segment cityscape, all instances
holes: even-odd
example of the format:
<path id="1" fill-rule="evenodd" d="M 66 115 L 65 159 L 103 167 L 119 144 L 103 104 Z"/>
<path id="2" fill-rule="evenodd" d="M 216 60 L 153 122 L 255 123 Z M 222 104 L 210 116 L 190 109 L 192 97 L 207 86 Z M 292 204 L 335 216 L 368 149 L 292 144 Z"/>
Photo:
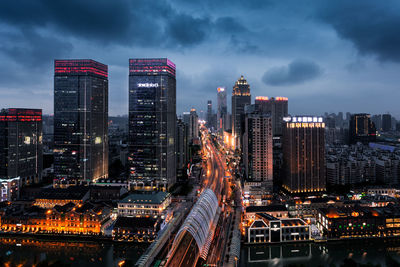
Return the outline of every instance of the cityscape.
<path id="1" fill-rule="evenodd" d="M 400 43 L 393 25 L 400 23 L 399 17 L 392 14 L 400 8 L 398 3 L 391 1 L 384 4 L 372 1 L 339 2 L 307 1 L 309 6 L 257 1 L 187 3 L 172 0 L 153 3 L 118 0 L 113 5 L 105 1 L 73 1 L 61 4 L 39 0 L 37 6 L 22 0 L 23 10 L 14 3 L 0 3 L 0 63 L 3 70 L 0 76 L 0 266 L 106 266 L 131 267 L 219 266 L 223 267 L 252 266 L 294 267 L 299 266 L 400 266 L 400 124 L 398 78 Z M 276 38 L 273 49 L 265 39 Z M 133 21 L 125 30 L 126 16 Z M 272 21 L 269 29 L 259 26 Z"/>

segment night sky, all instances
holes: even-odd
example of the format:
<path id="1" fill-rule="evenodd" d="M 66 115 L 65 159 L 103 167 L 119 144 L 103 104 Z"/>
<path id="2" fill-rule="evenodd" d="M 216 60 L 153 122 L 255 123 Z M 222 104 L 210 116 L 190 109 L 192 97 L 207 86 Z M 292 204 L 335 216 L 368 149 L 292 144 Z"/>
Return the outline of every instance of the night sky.
<path id="1" fill-rule="evenodd" d="M 228 105 L 235 80 L 244 75 L 251 87 L 251 96 L 289 96 L 289 112 L 294 115 L 301 114 L 319 115 L 325 112 L 363 112 L 378 114 L 389 112 L 400 118 L 399 102 L 400 96 L 400 1 L 392 0 L 379 1 L 373 0 L 296 1 L 242 0 L 177 0 L 173 1 L 155 0 L 134 1 L 130 0 L 70 0 L 66 1 L 46 0 L 16 0 L 12 1 L 0 1 L 0 107 L 23 107 L 42 108 L 45 113 L 53 114 L 53 60 L 65 58 L 90 58 L 109 65 L 109 103 L 110 115 L 128 114 L 128 59 L 138 57 L 169 57 L 177 66 L 177 113 L 187 111 L 192 107 L 205 110 L 208 98 L 213 100 L 214 108 L 216 103 L 216 88 L 222 86 L 228 88 Z"/>

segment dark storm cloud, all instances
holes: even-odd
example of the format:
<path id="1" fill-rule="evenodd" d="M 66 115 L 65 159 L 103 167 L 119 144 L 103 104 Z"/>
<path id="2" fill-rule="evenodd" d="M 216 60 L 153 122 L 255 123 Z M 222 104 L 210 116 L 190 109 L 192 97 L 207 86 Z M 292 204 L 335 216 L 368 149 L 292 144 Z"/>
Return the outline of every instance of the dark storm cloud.
<path id="1" fill-rule="evenodd" d="M 19 32 L 14 33 L 2 34 L 0 49 L 5 55 L 24 66 L 34 67 L 37 68 L 47 64 L 57 57 L 62 57 L 69 54 L 73 48 L 71 43 L 61 40 L 53 36 L 48 36 L 41 34 L 34 30 L 27 28 Z"/>
<path id="2" fill-rule="evenodd" d="M 294 85 L 303 83 L 314 79 L 320 76 L 323 72 L 320 66 L 315 63 L 311 61 L 303 60 L 295 60 L 287 66 L 275 67 L 265 72 L 262 78 L 263 82 L 267 85 L 275 86 Z"/>
<path id="3" fill-rule="evenodd" d="M 379 60 L 400 62 L 400 36 L 399 32 L 400 26 L 400 2 L 395 0 L 380 1 L 370 0 L 354 1 L 340 0 L 332 1 L 317 2 L 316 9 L 316 17 L 322 21 L 330 25 L 335 29 L 339 36 L 352 42 L 361 54 L 370 54 L 378 56 Z"/>
<path id="4" fill-rule="evenodd" d="M 209 19 L 203 18 L 194 18 L 186 14 L 179 14 L 169 19 L 166 29 L 166 34 L 171 40 L 172 44 L 177 43 L 184 46 L 191 46 L 200 43 L 204 40 L 209 29 L 211 24 Z"/>

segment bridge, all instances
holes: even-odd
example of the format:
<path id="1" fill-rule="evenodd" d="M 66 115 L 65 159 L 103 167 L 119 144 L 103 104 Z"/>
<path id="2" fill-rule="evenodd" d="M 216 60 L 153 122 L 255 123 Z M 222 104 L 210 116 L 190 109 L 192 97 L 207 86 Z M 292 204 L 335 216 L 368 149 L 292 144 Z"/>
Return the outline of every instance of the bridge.
<path id="1" fill-rule="evenodd" d="M 178 232 L 174 240 L 172 248 L 169 253 L 166 266 L 195 266 L 199 258 L 200 257 L 204 259 L 206 258 L 212 239 L 215 228 L 220 212 L 218 204 L 218 200 L 214 192 L 210 189 L 206 189 L 201 195 L 181 227 Z"/>

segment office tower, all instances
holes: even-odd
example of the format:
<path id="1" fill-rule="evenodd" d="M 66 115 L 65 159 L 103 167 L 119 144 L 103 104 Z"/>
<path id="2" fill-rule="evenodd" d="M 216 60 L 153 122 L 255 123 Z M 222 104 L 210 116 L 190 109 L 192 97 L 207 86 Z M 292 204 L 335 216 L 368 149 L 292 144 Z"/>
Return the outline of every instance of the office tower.
<path id="1" fill-rule="evenodd" d="M 283 118 L 288 115 L 288 97 L 278 97 L 274 98 L 274 97 L 269 98 L 264 96 L 257 96 L 255 99 L 255 104 L 259 110 L 265 113 L 270 113 L 272 117 L 272 127 L 274 136 L 281 136 L 282 132 Z"/>
<path id="2" fill-rule="evenodd" d="M 176 143 L 177 163 L 177 169 L 181 169 L 185 167 L 187 162 L 188 162 L 188 126 L 182 119 L 178 119 L 177 122 L 177 132 Z"/>
<path id="3" fill-rule="evenodd" d="M 385 132 L 387 132 L 391 130 L 392 128 L 392 118 L 390 114 L 383 114 L 382 117 L 382 130 Z"/>
<path id="4" fill-rule="evenodd" d="M 362 114 L 355 114 L 351 115 L 350 121 L 349 124 L 349 140 L 350 144 L 354 144 L 358 142 L 365 143 L 363 144 L 367 144 L 370 142 L 374 142 L 376 139 L 376 131 L 375 126 L 371 120 L 370 115 L 371 114 L 360 113 Z"/>
<path id="5" fill-rule="evenodd" d="M 377 131 L 381 131 L 382 129 L 382 115 L 373 115 L 372 117 L 371 115 L 371 120 L 374 124 Z"/>
<path id="6" fill-rule="evenodd" d="M 42 179 L 42 162 L 43 158 L 42 153 L 42 109 L 37 109 L 8 108 L 0 111 L 0 178 L 5 179 L 12 179 L 20 177 L 20 184 L 23 185 L 40 182 Z"/>
<path id="7" fill-rule="evenodd" d="M 190 124 L 190 112 L 183 112 L 182 115 L 183 113 L 182 118 L 183 122 L 188 125 Z"/>
<path id="8" fill-rule="evenodd" d="M 80 59 L 76 60 L 55 60 L 54 88 L 54 170 L 56 178 L 60 179 L 77 180 L 85 180 L 90 181 L 108 177 L 108 66 L 90 59 Z"/>
<path id="9" fill-rule="evenodd" d="M 189 142 L 190 142 L 194 141 L 192 140 L 199 137 L 199 124 L 198 122 L 199 118 L 196 112 L 196 109 L 192 108 L 190 112 L 189 121 L 189 135 L 188 133 L 189 138 Z"/>
<path id="10" fill-rule="evenodd" d="M 243 159 L 245 167 L 245 172 L 246 176 L 249 181 L 260 181 L 264 183 L 264 187 L 267 191 L 272 192 L 273 180 L 273 145 L 272 122 L 272 118 L 270 114 L 261 112 L 254 108 L 253 107 L 256 105 L 246 106 L 246 111 L 244 123 L 243 146 Z"/>
<path id="11" fill-rule="evenodd" d="M 286 123 L 284 124 L 283 137 L 283 172 L 284 170 L 283 186 L 288 192 L 296 194 L 301 193 L 309 193 L 325 191 L 326 187 L 325 166 L 325 126 L 322 117 L 305 117 L 297 117 L 285 118 Z"/>
<path id="12" fill-rule="evenodd" d="M 206 120 L 207 122 L 207 126 L 208 128 L 212 128 L 214 127 L 213 118 L 212 106 L 212 102 L 213 101 L 209 100 L 207 102 L 207 116 Z"/>
<path id="13" fill-rule="evenodd" d="M 250 86 L 242 75 L 235 83 L 233 88 L 232 99 L 232 133 L 236 140 L 236 144 L 237 148 L 241 148 L 241 143 L 242 127 L 241 127 L 244 114 L 244 107 L 251 104 Z"/>
<path id="14" fill-rule="evenodd" d="M 176 182 L 176 157 L 175 153 L 176 131 L 176 69 L 175 64 L 166 58 L 149 58 L 145 59 L 129 59 L 129 139 L 128 143 L 129 149 L 130 171 L 130 176 L 136 188 L 165 190 L 170 188 Z"/>
<path id="15" fill-rule="evenodd" d="M 217 127 L 218 131 L 223 132 L 223 131 L 228 129 L 227 104 L 227 98 L 226 89 L 223 87 L 218 87 L 217 90 Z"/>

